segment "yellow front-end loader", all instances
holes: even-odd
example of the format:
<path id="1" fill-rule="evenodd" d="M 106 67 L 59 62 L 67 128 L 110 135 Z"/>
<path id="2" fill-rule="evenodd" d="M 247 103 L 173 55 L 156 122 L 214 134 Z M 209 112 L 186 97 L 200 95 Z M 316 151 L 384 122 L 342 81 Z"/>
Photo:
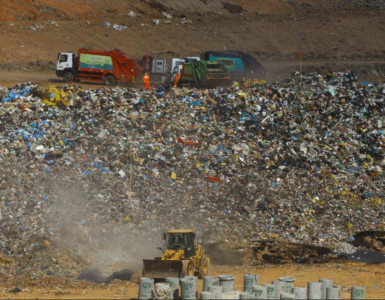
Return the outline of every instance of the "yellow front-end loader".
<path id="1" fill-rule="evenodd" d="M 204 240 L 203 238 L 197 238 L 197 243 L 195 243 L 196 235 L 193 230 L 171 230 L 166 234 L 164 234 L 164 241 L 163 248 L 157 248 L 163 252 L 162 257 L 157 257 L 154 259 L 144 259 L 142 276 L 147 278 L 162 279 L 166 277 L 170 277 L 197 276 L 202 278 L 208 274 L 210 264 L 210 260 L 205 253 L 203 248 Z"/>

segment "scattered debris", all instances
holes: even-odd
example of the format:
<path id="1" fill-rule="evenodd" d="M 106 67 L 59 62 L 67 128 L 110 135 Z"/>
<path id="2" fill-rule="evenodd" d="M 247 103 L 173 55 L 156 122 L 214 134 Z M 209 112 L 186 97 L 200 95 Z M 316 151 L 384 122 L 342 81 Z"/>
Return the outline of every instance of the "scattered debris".
<path id="1" fill-rule="evenodd" d="M 171 19 L 172 17 L 169 13 L 165 12 L 163 12 L 163 14 L 166 18 Z"/>
<path id="2" fill-rule="evenodd" d="M 136 13 L 132 11 L 131 10 L 128 14 L 128 16 L 133 17 L 131 18 L 136 18 Z"/>
<path id="3" fill-rule="evenodd" d="M 128 28 L 128 26 L 118 25 L 119 24 L 114 24 L 113 27 L 114 30 L 121 31 Z"/>
<path id="4" fill-rule="evenodd" d="M 192 21 L 188 19 L 184 18 L 183 18 L 181 22 L 183 24 L 192 24 Z"/>

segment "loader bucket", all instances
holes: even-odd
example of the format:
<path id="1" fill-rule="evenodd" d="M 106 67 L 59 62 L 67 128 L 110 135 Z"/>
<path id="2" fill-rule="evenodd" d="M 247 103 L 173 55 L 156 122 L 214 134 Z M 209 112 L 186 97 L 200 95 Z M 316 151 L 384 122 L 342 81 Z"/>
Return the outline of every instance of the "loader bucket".
<path id="1" fill-rule="evenodd" d="M 180 278 L 182 272 L 183 264 L 181 260 L 170 260 L 150 259 L 143 259 L 143 272 L 142 276 L 144 277 L 158 279 L 162 279 L 166 277 L 175 277 Z"/>

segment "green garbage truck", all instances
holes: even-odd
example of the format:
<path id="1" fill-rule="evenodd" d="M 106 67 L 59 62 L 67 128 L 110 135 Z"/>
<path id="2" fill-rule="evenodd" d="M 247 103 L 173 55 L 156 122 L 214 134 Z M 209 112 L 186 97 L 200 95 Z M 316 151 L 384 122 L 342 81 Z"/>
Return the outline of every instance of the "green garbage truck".
<path id="1" fill-rule="evenodd" d="M 214 88 L 219 85 L 230 85 L 230 74 L 224 63 L 211 60 L 209 61 L 191 61 L 183 64 L 181 72 L 181 76 L 178 85 L 181 87 L 207 87 Z"/>

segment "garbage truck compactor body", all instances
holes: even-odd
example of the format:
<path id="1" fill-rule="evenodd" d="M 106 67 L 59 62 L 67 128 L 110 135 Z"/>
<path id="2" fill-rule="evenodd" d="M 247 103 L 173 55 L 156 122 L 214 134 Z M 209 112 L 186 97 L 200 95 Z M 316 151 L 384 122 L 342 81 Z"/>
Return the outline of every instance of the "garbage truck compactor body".
<path id="1" fill-rule="evenodd" d="M 203 238 L 197 238 L 197 243 L 195 243 L 195 234 L 193 230 L 171 230 L 166 234 L 164 234 L 164 241 L 163 248 L 157 248 L 163 252 L 162 257 L 158 257 L 154 259 L 144 259 L 142 276 L 158 280 L 167 277 L 176 277 L 191 276 L 198 275 L 200 279 L 207 275 L 210 263 L 210 260 L 204 251 L 203 246 L 204 242 Z"/>
<path id="2" fill-rule="evenodd" d="M 119 82 L 123 83 L 131 81 L 142 72 L 140 67 L 135 60 L 135 59 L 117 49 L 110 51 L 102 51 L 83 49 L 79 49 L 78 53 L 68 52 L 59 53 L 58 55 L 56 71 L 56 75 L 63 78 L 64 82 L 70 82 L 77 80 L 104 82 L 107 85 L 113 85 Z"/>
<path id="3" fill-rule="evenodd" d="M 201 87 L 208 86 L 213 87 L 219 84 L 230 84 L 230 76 L 229 71 L 223 63 L 214 61 L 193 61 L 183 64 L 179 86 L 194 86 Z"/>

